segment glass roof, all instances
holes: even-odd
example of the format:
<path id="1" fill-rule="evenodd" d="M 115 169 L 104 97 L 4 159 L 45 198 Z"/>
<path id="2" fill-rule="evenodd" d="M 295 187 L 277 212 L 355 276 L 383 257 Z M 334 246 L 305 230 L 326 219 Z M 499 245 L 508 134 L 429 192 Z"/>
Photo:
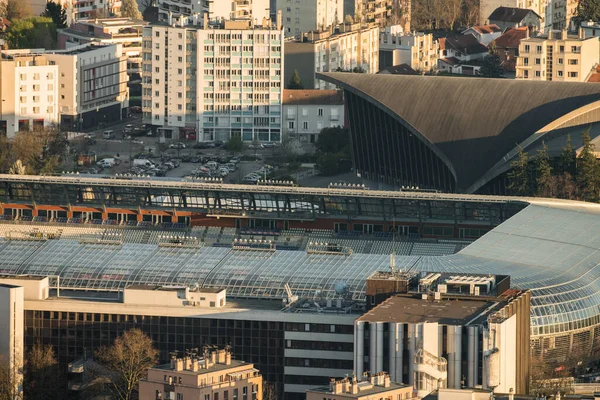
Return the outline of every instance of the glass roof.
<path id="1" fill-rule="evenodd" d="M 365 279 L 374 272 L 389 269 L 389 255 L 355 253 L 350 255 L 310 254 L 304 251 L 263 251 L 235 250 L 228 247 L 162 247 L 155 244 L 124 243 L 120 245 L 80 243 L 72 239 L 33 241 L 0 239 L 0 273 L 48 275 L 59 275 L 61 287 L 74 289 L 119 290 L 130 284 L 160 284 L 226 288 L 229 296 L 282 298 L 285 294 L 284 285 L 288 283 L 294 293 L 301 296 L 332 295 L 337 283 L 345 282 L 353 299 L 364 300 Z M 396 267 L 406 270 L 510 275 L 513 287 L 532 290 L 532 333 L 558 332 L 582 328 L 600 322 L 600 215 L 587 208 L 559 208 L 540 205 L 531 205 L 456 254 L 444 256 L 396 256 Z"/>

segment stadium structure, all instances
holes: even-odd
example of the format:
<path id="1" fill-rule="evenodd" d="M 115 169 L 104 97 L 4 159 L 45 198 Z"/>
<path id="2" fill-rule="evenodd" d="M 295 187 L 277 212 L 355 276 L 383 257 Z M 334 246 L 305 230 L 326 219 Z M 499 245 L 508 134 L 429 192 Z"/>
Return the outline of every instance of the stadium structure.
<path id="1" fill-rule="evenodd" d="M 4 279 L 47 279 L 48 290 L 33 298 L 25 298 L 25 341 L 29 346 L 38 339 L 54 345 L 61 361 L 70 360 L 109 342 L 125 329 L 138 326 L 150 334 L 163 355 L 176 349 L 230 344 L 241 359 L 256 363 L 268 381 L 278 383 L 288 399 L 301 398 L 306 388 L 327 383 L 327 377 L 353 373 L 354 321 L 365 311 L 365 279 L 377 272 L 395 268 L 419 273 L 494 274 L 509 275 L 515 289 L 528 289 L 531 294 L 530 330 L 532 355 L 555 365 L 571 365 L 600 354 L 600 205 L 566 200 L 396 191 L 371 191 L 358 188 L 301 188 L 234 185 L 176 181 L 1 175 L 0 180 L 0 205 L 4 219 L 0 224 L 0 271 Z M 162 293 L 187 288 L 180 298 L 195 304 L 226 290 L 227 304 L 215 300 L 211 306 L 173 308 L 159 303 L 129 304 L 127 290 L 134 288 Z"/>
<path id="2" fill-rule="evenodd" d="M 579 133 L 600 122 L 600 87 L 583 83 L 574 83 L 457 77 L 352 74 L 352 73 L 317 73 L 317 77 L 343 88 L 355 170 L 364 179 L 378 184 L 383 188 L 417 187 L 448 192 L 501 194 L 505 192 L 505 176 L 520 148 L 534 154 L 543 141 L 560 150 L 568 133 L 577 141 Z M 595 128 L 592 137 L 599 133 Z"/>

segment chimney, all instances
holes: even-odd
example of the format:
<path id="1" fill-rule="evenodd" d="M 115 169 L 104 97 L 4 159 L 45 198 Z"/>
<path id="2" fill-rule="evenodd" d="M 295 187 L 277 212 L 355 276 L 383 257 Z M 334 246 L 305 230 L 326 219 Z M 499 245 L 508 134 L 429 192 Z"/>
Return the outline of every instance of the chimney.
<path id="1" fill-rule="evenodd" d="M 376 376 L 372 374 L 371 374 L 369 378 L 370 378 L 370 381 L 371 385 L 375 386 L 376 384 Z"/>
<path id="2" fill-rule="evenodd" d="M 231 362 L 232 356 L 230 351 L 226 351 L 225 358 L 225 365 L 231 365 Z"/>
<path id="3" fill-rule="evenodd" d="M 550 29 L 548 31 L 548 39 L 551 40 L 553 39 L 553 31 L 554 30 Z"/>
<path id="4" fill-rule="evenodd" d="M 584 39 L 584 31 L 582 27 L 579 27 L 578 31 L 578 35 L 579 39 Z"/>
<path id="5" fill-rule="evenodd" d="M 208 21 L 208 15 L 209 14 L 205 13 L 203 15 L 203 29 L 208 29 L 209 22 Z"/>
<path id="6" fill-rule="evenodd" d="M 183 359 L 179 358 L 177 358 L 175 362 L 175 368 L 174 370 L 178 372 L 183 371 L 184 367 L 184 364 Z"/>
<path id="7" fill-rule="evenodd" d="M 190 357 L 189 356 L 185 356 L 183 360 L 184 360 L 184 369 L 187 370 L 191 370 L 192 365 L 192 361 Z"/>
<path id="8" fill-rule="evenodd" d="M 283 29 L 282 18 L 282 10 L 278 10 L 277 12 L 276 21 L 276 26 L 277 30 L 281 30 Z"/>
<path id="9" fill-rule="evenodd" d="M 385 374 L 384 378 L 383 385 L 385 388 L 389 388 L 390 386 L 390 378 L 389 374 Z"/>
<path id="10" fill-rule="evenodd" d="M 508 400 L 514 400 L 514 392 L 513 388 L 510 388 L 509 393 Z"/>
<path id="11" fill-rule="evenodd" d="M 224 350 L 219 350 L 217 356 L 218 354 L 218 363 L 221 364 L 225 364 L 226 360 L 226 351 Z"/>
<path id="12" fill-rule="evenodd" d="M 566 28 L 565 27 L 562 31 L 562 34 L 561 39 L 564 40 L 568 39 L 568 33 Z"/>
<path id="13" fill-rule="evenodd" d="M 170 360 L 170 365 L 171 369 L 175 370 L 176 368 L 176 364 L 177 360 L 176 356 L 172 354 Z"/>
<path id="14" fill-rule="evenodd" d="M 561 395 L 560 391 L 558 391 L 555 397 L 555 400 L 561 400 Z"/>
<path id="15" fill-rule="evenodd" d="M 343 392 L 346 393 L 350 393 L 351 391 L 351 381 L 350 379 L 346 377 L 343 381 Z"/>
<path id="16" fill-rule="evenodd" d="M 357 380 L 355 376 L 354 375 L 352 380 L 351 387 L 351 394 L 358 394 L 358 384 Z"/>
<path id="17" fill-rule="evenodd" d="M 212 351 L 210 355 L 211 359 L 211 362 L 213 365 L 216 364 L 217 360 L 217 355 L 216 351 Z"/>
<path id="18" fill-rule="evenodd" d="M 192 361 L 192 365 L 191 369 L 193 372 L 197 372 L 199 369 L 199 362 L 197 358 L 195 356 Z"/>
<path id="19" fill-rule="evenodd" d="M 335 388 L 336 386 L 336 382 L 335 378 L 330 378 L 330 382 L 329 384 L 330 390 L 334 395 L 336 392 Z"/>
<path id="20" fill-rule="evenodd" d="M 194 26 L 197 26 L 198 24 L 198 13 L 194 13 L 192 17 L 192 22 Z"/>

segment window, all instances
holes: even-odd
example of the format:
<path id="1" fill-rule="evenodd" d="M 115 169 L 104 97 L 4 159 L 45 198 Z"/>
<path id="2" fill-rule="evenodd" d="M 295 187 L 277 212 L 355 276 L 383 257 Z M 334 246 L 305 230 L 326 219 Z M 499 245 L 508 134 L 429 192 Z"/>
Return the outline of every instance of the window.
<path id="1" fill-rule="evenodd" d="M 180 98 L 181 100 L 182 96 L 182 92 L 178 92 L 178 98 Z"/>
<path id="2" fill-rule="evenodd" d="M 182 57 L 178 57 L 178 62 L 183 62 L 183 61 Z"/>
<path id="3" fill-rule="evenodd" d="M 156 31 L 155 34 L 156 37 L 160 37 L 160 32 Z"/>
<path id="4" fill-rule="evenodd" d="M 536 51 L 537 53 L 541 53 L 542 51 L 542 46 L 539 45 L 536 47 Z"/>
<path id="5" fill-rule="evenodd" d="M 181 75 L 182 74 L 182 70 L 180 67 L 178 70 L 178 74 Z"/>
<path id="6" fill-rule="evenodd" d="M 535 71 L 535 75 L 536 77 L 540 77 L 540 71 Z"/>
<path id="7" fill-rule="evenodd" d="M 180 80 L 178 80 L 178 87 L 182 87 L 182 81 Z"/>
<path id="8" fill-rule="evenodd" d="M 160 59 L 159 55 L 155 55 L 155 61 L 160 61 Z"/>
<path id="9" fill-rule="evenodd" d="M 155 103 L 155 108 L 159 108 L 160 106 L 160 104 L 159 103 Z"/>
<path id="10" fill-rule="evenodd" d="M 177 393 L 177 400 L 184 400 L 183 394 L 179 393 Z"/>
<path id="11" fill-rule="evenodd" d="M 563 59 L 561 58 L 558 59 L 558 64 L 562 65 L 563 63 Z"/>
<path id="12" fill-rule="evenodd" d="M 182 121 L 182 117 L 180 116 L 177 117 L 178 122 L 181 122 Z"/>
<path id="13" fill-rule="evenodd" d="M 289 121 L 288 124 L 288 129 L 294 129 L 294 121 Z"/>
<path id="14" fill-rule="evenodd" d="M 309 125 L 308 121 L 304 121 L 303 124 L 303 128 L 304 130 L 308 130 L 309 126 Z"/>
<path id="15" fill-rule="evenodd" d="M 53 73 L 48 73 L 47 75 L 47 79 L 53 79 Z"/>
<path id="16" fill-rule="evenodd" d="M 65 87 L 65 85 L 63 84 L 61 84 L 61 89 L 64 89 Z"/>
<path id="17" fill-rule="evenodd" d="M 182 39 L 182 33 L 178 33 L 178 38 L 181 39 Z"/>
<path id="18" fill-rule="evenodd" d="M 557 76 L 559 77 L 563 77 L 563 71 L 557 71 Z"/>
<path id="19" fill-rule="evenodd" d="M 578 72 L 568 72 L 568 77 L 573 78 L 577 78 L 578 76 Z"/>
<path id="20" fill-rule="evenodd" d="M 155 67 L 155 72 L 157 73 L 161 72 L 160 71 L 159 67 Z"/>
<path id="21" fill-rule="evenodd" d="M 308 116 L 309 112 L 308 113 L 308 108 L 303 108 L 302 111 L 302 115 L 304 116 Z"/>
<path id="22" fill-rule="evenodd" d="M 535 64 L 538 65 L 542 64 L 541 63 L 541 62 L 540 58 L 536 58 L 535 60 Z"/>
<path id="23" fill-rule="evenodd" d="M 176 107 L 178 107 L 178 110 L 182 110 L 182 105 L 180 104 Z"/>
<path id="24" fill-rule="evenodd" d="M 564 53 L 564 46 L 560 46 L 559 48 L 559 52 L 562 53 Z"/>
<path id="25" fill-rule="evenodd" d="M 524 73 L 524 78 L 528 78 L 529 76 L 529 71 L 525 70 Z"/>
<path id="26" fill-rule="evenodd" d="M 27 114 L 27 108 L 25 107 L 21 107 L 21 114 Z"/>
<path id="27" fill-rule="evenodd" d="M 25 80 L 27 79 L 27 75 L 25 74 L 20 74 L 20 80 Z"/>
<path id="28" fill-rule="evenodd" d="M 33 107 L 33 113 L 38 114 L 40 113 L 40 108 L 38 107 Z"/>
<path id="29" fill-rule="evenodd" d="M 39 80 L 40 78 L 40 77 L 39 73 L 34 73 L 33 78 L 35 80 Z"/>
<path id="30" fill-rule="evenodd" d="M 529 59 L 526 57 L 524 58 L 523 59 L 523 64 L 524 66 L 528 66 L 529 65 L 529 61 L 528 63 Z"/>
<path id="31" fill-rule="evenodd" d="M 571 46 L 571 52 L 574 53 L 579 53 L 579 47 L 577 46 Z"/>
<path id="32" fill-rule="evenodd" d="M 576 59 L 569 59 L 568 62 L 569 65 L 578 65 L 578 60 Z"/>
<path id="33" fill-rule="evenodd" d="M 48 84 L 48 90 L 52 91 L 53 89 L 54 91 L 54 85 L 52 84 Z"/>
<path id="34" fill-rule="evenodd" d="M 525 45 L 524 48 L 524 52 L 529 52 L 530 50 L 530 45 Z"/>
<path id="35" fill-rule="evenodd" d="M 178 45 L 178 50 L 181 51 L 182 51 L 182 45 Z"/>
<path id="36" fill-rule="evenodd" d="M 322 117 L 323 115 L 323 111 L 325 111 L 321 108 L 319 108 L 318 111 L 318 116 Z"/>

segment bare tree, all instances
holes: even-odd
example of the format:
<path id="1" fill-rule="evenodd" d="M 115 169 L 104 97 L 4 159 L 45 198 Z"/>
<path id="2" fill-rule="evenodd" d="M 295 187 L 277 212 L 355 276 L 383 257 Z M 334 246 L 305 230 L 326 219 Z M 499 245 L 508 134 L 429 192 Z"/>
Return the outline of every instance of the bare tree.
<path id="1" fill-rule="evenodd" d="M 103 368 L 101 372 L 109 382 L 108 388 L 116 399 L 123 400 L 130 400 L 138 393 L 139 387 L 139 381 L 150 367 L 154 366 L 157 362 L 158 356 L 158 352 L 153 346 L 151 339 L 139 329 L 133 329 L 126 332 L 121 336 L 117 338 L 112 346 L 108 347 L 101 347 L 95 354 L 96 359 Z"/>
<path id="2" fill-rule="evenodd" d="M 569 394 L 573 393 L 573 388 L 574 378 L 570 376 L 570 371 L 563 366 L 557 365 L 554 363 L 542 360 L 538 357 L 532 357 L 531 362 L 531 382 L 530 393 L 537 395 L 554 396 L 558 391 L 562 394 Z"/>
<path id="3" fill-rule="evenodd" d="M 27 1 L 19 0 L 6 0 L 6 2 L 2 2 L 3 4 L 0 10 L 1 15 L 9 20 L 21 19 L 33 16 L 33 13 L 30 5 Z"/>
<path id="4" fill-rule="evenodd" d="M 277 390 L 274 384 L 269 382 L 263 381 L 263 400 L 278 400 L 278 397 Z"/>
<path id="5" fill-rule="evenodd" d="M 14 175 L 25 175 L 27 172 L 25 167 L 20 159 L 17 159 L 13 165 L 9 169 L 8 173 Z"/>
<path id="6" fill-rule="evenodd" d="M 54 348 L 50 345 L 42 345 L 38 340 L 27 354 L 25 362 L 23 390 L 25 398 L 30 399 L 36 399 L 59 400 L 64 398 L 67 384 L 61 369 L 55 357 Z"/>
<path id="7" fill-rule="evenodd" d="M 0 400 L 23 400 L 23 392 L 19 389 L 23 383 L 22 376 L 16 365 L 21 364 L 15 362 L 11 363 L 4 355 L 0 355 Z"/>

